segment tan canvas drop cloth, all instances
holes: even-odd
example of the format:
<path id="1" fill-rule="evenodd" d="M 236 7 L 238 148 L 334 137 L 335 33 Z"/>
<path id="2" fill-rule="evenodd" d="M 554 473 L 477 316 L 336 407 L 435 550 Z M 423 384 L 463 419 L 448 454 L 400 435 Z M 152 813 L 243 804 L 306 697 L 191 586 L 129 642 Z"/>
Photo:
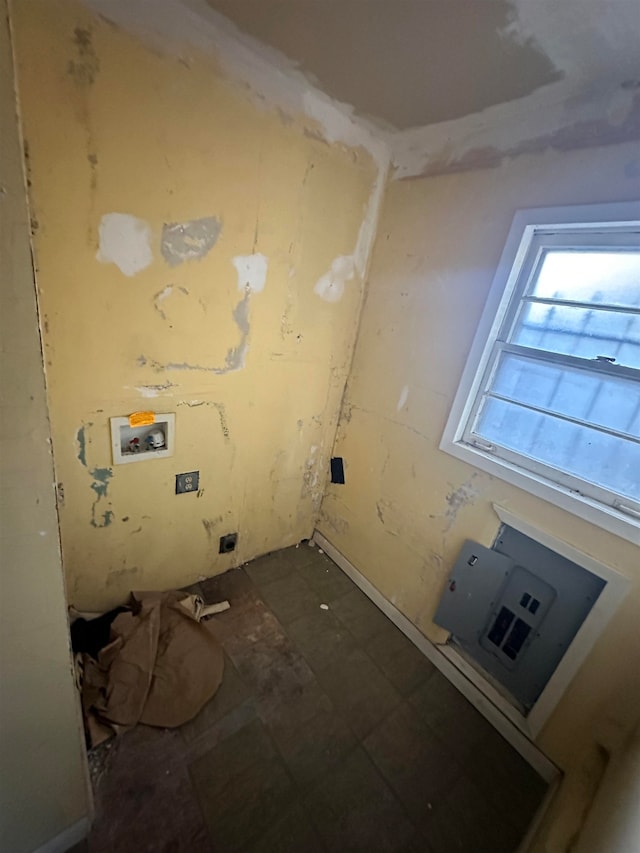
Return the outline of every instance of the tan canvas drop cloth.
<path id="1" fill-rule="evenodd" d="M 210 631 L 198 621 L 203 616 L 202 601 L 196 596 L 187 596 L 182 592 L 161 592 L 131 593 L 131 609 L 117 615 L 111 625 L 110 643 L 100 651 L 96 661 L 88 655 L 83 655 L 82 702 L 91 744 L 95 745 L 123 727 L 130 727 L 139 722 L 159 727 L 176 727 L 193 718 L 217 690 L 222 680 L 224 665 L 223 649 Z"/>

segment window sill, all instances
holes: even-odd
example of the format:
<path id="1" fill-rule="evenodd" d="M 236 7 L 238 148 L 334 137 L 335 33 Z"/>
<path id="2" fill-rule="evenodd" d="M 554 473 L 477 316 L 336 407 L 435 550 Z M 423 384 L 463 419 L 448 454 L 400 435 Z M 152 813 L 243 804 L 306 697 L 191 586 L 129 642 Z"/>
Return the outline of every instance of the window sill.
<path id="1" fill-rule="evenodd" d="M 474 448 L 460 442 L 451 442 L 445 438 L 440 445 L 441 450 L 491 475 L 540 498 L 592 524 L 636 545 L 640 545 L 640 521 L 610 507 L 606 506 L 521 469 L 478 448 Z"/>

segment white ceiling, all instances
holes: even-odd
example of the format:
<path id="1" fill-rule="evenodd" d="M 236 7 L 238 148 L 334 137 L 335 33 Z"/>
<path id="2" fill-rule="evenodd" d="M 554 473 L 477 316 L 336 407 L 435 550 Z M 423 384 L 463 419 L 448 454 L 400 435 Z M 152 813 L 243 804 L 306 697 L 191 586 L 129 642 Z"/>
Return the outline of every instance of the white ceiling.
<path id="1" fill-rule="evenodd" d="M 398 177 L 486 165 L 525 151 L 603 144 L 640 138 L 640 0 L 84 0 L 100 14 L 153 44 L 154 48 L 188 59 L 192 49 L 213 53 L 227 75 L 248 87 L 259 103 L 272 105 L 290 114 L 303 113 L 316 122 L 326 140 L 365 146 L 381 164 L 390 158 Z"/>
<path id="2" fill-rule="evenodd" d="M 298 65 L 318 87 L 337 100 L 354 106 L 357 112 L 398 130 L 459 118 L 490 106 L 522 97 L 562 76 L 532 37 L 524 40 L 508 29 L 516 15 L 508 0 L 207 0 L 212 7 L 232 21 L 243 32 L 276 49 Z"/>
<path id="3" fill-rule="evenodd" d="M 429 0 L 207 0 L 210 6 L 233 22 L 242 32 L 275 49 L 295 63 L 321 90 L 380 124 L 403 130 L 461 118 L 492 106 L 523 98 L 568 76 L 581 79 L 582 85 L 607 77 L 617 77 L 620 83 L 640 73 L 640 0 Z"/>

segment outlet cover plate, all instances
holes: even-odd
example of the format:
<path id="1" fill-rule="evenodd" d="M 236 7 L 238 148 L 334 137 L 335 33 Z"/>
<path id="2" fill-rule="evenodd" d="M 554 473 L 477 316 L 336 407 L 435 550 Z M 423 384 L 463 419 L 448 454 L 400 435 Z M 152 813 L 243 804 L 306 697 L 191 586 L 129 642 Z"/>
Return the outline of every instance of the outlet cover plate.
<path id="1" fill-rule="evenodd" d="M 176 494 L 179 494 L 193 492 L 197 492 L 199 488 L 199 471 L 193 471 L 191 472 L 182 473 L 176 475 Z"/>

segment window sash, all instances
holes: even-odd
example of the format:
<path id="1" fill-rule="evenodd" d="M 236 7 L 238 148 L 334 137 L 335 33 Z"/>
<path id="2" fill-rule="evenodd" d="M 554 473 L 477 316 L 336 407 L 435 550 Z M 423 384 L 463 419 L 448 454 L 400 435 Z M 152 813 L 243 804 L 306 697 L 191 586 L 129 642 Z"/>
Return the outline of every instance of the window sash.
<path id="1" fill-rule="evenodd" d="M 611 362 L 583 358 L 511 342 L 525 306 L 531 303 L 569 306 L 597 310 L 614 311 L 632 316 L 640 314 L 640 308 L 602 303 L 594 303 L 536 297 L 533 292 L 545 255 L 551 249 L 570 251 L 638 251 L 639 229 L 619 228 L 588 228 L 575 232 L 556 233 L 537 228 L 529 240 L 515 279 L 505 291 L 501 305 L 502 319 L 492 345 L 480 381 L 476 383 L 472 406 L 468 411 L 461 437 L 462 442 L 504 461 L 515 468 L 546 479 L 571 491 L 628 513 L 635 517 L 640 517 L 640 502 L 605 488 L 540 460 L 512 450 L 502 445 L 489 442 L 475 431 L 484 402 L 489 396 L 501 397 L 491 392 L 502 353 L 513 353 L 535 361 L 550 363 L 560 367 L 577 368 L 591 374 L 630 379 L 638 382 L 638 393 L 640 398 L 640 370 Z M 640 443 L 635 436 L 578 418 L 566 417 L 554 411 L 530 406 L 525 407 L 636 443 Z M 521 405 L 518 401 L 503 397 L 510 403 Z"/>

